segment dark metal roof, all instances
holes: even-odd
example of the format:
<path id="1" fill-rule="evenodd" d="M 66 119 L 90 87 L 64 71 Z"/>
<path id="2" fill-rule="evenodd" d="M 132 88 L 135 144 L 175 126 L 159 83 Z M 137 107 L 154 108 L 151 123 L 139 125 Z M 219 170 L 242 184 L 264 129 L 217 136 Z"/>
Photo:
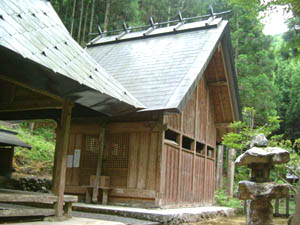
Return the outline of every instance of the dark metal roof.
<path id="1" fill-rule="evenodd" d="M 197 22 L 166 27 L 154 29 L 149 32 L 141 31 L 119 35 L 104 37 L 98 37 L 91 41 L 87 48 L 87 52 L 112 75 L 141 102 L 146 106 L 146 110 L 173 110 L 182 111 L 211 59 L 218 45 L 222 40 L 226 32 L 229 32 L 228 27 L 228 22 L 219 18 L 216 19 L 210 18 L 208 20 Z M 236 93 L 236 88 L 232 90 Z M 237 85 L 236 82 L 231 85 Z"/>
<path id="2" fill-rule="evenodd" d="M 17 137 L 17 133 L 12 131 L 0 129 L 0 145 L 9 146 L 19 146 L 31 149 L 32 147 L 29 145 L 23 142 Z"/>
<path id="3" fill-rule="evenodd" d="M 9 74 L 7 70 L 1 68 L 1 75 L 8 76 L 17 81 L 25 82 L 35 88 L 40 88 L 61 97 L 70 99 L 75 102 L 100 112 L 110 115 L 131 109 L 140 108 L 145 108 L 140 102 L 115 79 L 109 74 L 73 40 L 48 0 L 18 0 L 14 1 L 10 0 L 0 0 L 0 40 L 1 54 L 10 54 L 9 51 L 21 56 L 23 60 L 20 70 L 31 62 L 30 69 L 36 73 L 41 71 L 41 67 L 48 68 L 47 77 L 43 76 L 45 74 L 39 74 L 35 77 L 30 74 L 22 74 L 22 77 Z M 40 85 L 43 81 L 46 85 Z M 117 106 L 121 109 L 116 111 Z"/>

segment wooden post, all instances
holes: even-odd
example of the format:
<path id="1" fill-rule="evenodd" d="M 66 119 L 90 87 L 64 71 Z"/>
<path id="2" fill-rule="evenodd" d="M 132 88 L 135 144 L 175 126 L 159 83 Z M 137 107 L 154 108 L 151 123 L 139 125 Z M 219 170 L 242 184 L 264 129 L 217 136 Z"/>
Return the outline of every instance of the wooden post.
<path id="1" fill-rule="evenodd" d="M 223 170 L 223 156 L 224 146 L 222 145 L 218 145 L 218 149 L 217 164 L 216 181 L 216 189 L 218 189 L 222 187 Z"/>
<path id="2" fill-rule="evenodd" d="M 57 136 L 55 154 L 55 163 L 53 181 L 53 191 L 56 196 L 58 196 L 58 201 L 55 203 L 54 208 L 55 212 L 55 216 L 60 217 L 63 215 L 64 195 L 65 186 L 66 166 L 67 154 L 69 139 L 69 135 L 71 120 L 72 109 L 73 105 L 68 101 L 64 101 L 61 114 L 61 119 L 58 124 L 57 131 Z"/>
<path id="3" fill-rule="evenodd" d="M 102 164 L 103 152 L 104 144 L 105 130 L 104 130 L 102 131 L 101 131 L 99 139 L 99 152 L 97 166 L 96 172 L 95 185 L 93 189 L 92 198 L 92 202 L 96 203 L 98 200 L 99 186 L 99 182 L 101 174 Z"/>
<path id="4" fill-rule="evenodd" d="M 229 196 L 233 196 L 234 190 L 234 176 L 235 166 L 234 161 L 236 153 L 235 149 L 229 149 L 228 152 L 228 179 L 229 183 L 228 188 L 228 194 Z"/>
<path id="5" fill-rule="evenodd" d="M 275 200 L 275 216 L 279 216 L 279 200 L 277 197 Z"/>
<path id="6" fill-rule="evenodd" d="M 289 206 L 290 196 L 289 194 L 286 198 L 286 216 L 288 219 L 290 214 L 289 213 Z"/>

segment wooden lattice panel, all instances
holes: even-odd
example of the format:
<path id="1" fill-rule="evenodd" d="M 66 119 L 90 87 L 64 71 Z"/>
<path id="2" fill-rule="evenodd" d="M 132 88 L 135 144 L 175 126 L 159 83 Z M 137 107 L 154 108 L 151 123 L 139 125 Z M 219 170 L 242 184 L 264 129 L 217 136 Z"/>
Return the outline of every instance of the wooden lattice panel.
<path id="1" fill-rule="evenodd" d="M 96 174 L 96 170 L 99 154 L 99 136 L 97 135 L 86 135 L 85 138 L 84 146 L 82 154 L 82 158 L 80 168 L 81 166 L 80 175 L 80 184 L 83 185 L 89 185 L 90 176 Z"/>
<path id="2" fill-rule="evenodd" d="M 129 134 L 125 133 L 119 134 L 109 134 L 106 136 L 104 152 L 103 159 L 103 175 L 110 176 L 111 186 L 114 187 L 127 187 L 128 165 L 129 140 Z"/>

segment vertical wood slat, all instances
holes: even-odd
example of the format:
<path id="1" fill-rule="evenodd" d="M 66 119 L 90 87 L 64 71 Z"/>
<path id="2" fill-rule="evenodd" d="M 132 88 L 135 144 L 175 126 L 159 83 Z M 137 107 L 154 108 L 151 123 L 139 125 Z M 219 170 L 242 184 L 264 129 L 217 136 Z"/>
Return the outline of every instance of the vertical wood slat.
<path id="1" fill-rule="evenodd" d="M 156 165 L 157 161 L 158 145 L 158 133 L 151 133 L 150 136 L 150 141 L 148 158 L 147 181 L 147 187 L 145 187 L 149 190 L 155 190 L 156 188 Z"/>
<path id="2" fill-rule="evenodd" d="M 140 189 L 145 189 L 146 185 L 146 179 L 147 163 L 147 159 L 149 143 L 149 137 L 148 133 L 142 133 L 141 135 L 141 139 L 139 151 L 139 156 L 138 173 L 137 188 Z"/>
<path id="3" fill-rule="evenodd" d="M 128 171 L 128 177 L 127 179 L 128 183 L 127 187 L 134 189 L 141 189 L 156 190 L 157 163 L 158 153 L 159 143 L 158 145 L 159 139 L 159 132 L 144 132 L 142 133 L 138 132 L 134 132 L 130 134 L 129 160 Z"/>
<path id="4" fill-rule="evenodd" d="M 156 206 L 158 207 L 162 205 L 163 194 L 162 183 L 164 182 L 163 179 L 163 166 L 162 162 L 163 160 L 164 142 L 164 138 L 165 138 L 163 129 L 159 132 L 158 133 L 158 144 L 157 151 L 156 174 L 156 189 L 155 187 L 156 192 L 155 205 Z M 160 120 L 161 124 L 164 124 L 165 116 L 163 115 L 161 115 Z"/>
<path id="5" fill-rule="evenodd" d="M 70 134 L 70 138 L 69 143 L 67 155 L 74 155 L 73 153 L 76 141 L 76 134 Z M 73 167 L 69 168 L 66 168 L 66 185 L 72 185 L 73 175 Z"/>
<path id="6" fill-rule="evenodd" d="M 75 186 L 79 185 L 80 179 L 80 167 L 74 168 L 73 166 L 72 181 L 72 185 L 76 185 Z M 79 149 L 80 151 L 80 162 L 82 158 L 82 156 L 81 158 L 82 154 L 82 134 L 76 134 L 76 139 L 74 149 Z M 74 155 L 74 151 L 73 149 L 73 153 Z"/>
<path id="7" fill-rule="evenodd" d="M 182 136 L 183 128 L 183 113 L 180 114 L 181 118 L 181 122 L 180 123 L 181 125 L 179 139 L 179 159 L 178 168 L 179 166 L 178 173 L 178 183 L 176 189 L 177 187 L 177 204 L 181 204 L 181 198 L 180 194 L 182 193 L 181 186 L 181 175 L 182 159 L 182 154 L 181 156 L 182 148 L 182 144 L 183 134 Z"/>
<path id="8" fill-rule="evenodd" d="M 130 139 L 129 143 L 130 145 L 129 158 L 129 162 L 130 162 L 128 166 L 129 167 L 128 178 L 128 188 L 132 188 L 132 189 L 136 188 L 137 180 L 137 174 L 138 166 L 137 168 L 138 152 L 139 146 L 137 140 L 138 142 L 138 137 L 137 133 L 131 133 L 130 135 Z"/>

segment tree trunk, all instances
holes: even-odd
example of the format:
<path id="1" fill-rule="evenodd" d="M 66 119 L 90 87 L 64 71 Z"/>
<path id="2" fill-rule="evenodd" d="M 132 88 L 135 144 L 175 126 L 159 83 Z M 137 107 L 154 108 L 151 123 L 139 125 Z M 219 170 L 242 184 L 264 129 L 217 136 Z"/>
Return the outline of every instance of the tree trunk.
<path id="1" fill-rule="evenodd" d="M 85 17 L 83 31 L 83 36 L 81 41 L 83 45 L 84 43 L 85 45 L 86 37 L 85 39 L 86 35 L 85 37 L 86 33 L 87 21 L 88 14 L 89 2 L 88 0 L 86 5 L 85 12 Z"/>
<path id="2" fill-rule="evenodd" d="M 59 15 L 62 15 L 63 13 L 63 7 L 64 3 L 63 5 L 64 0 L 59 0 Z"/>
<path id="3" fill-rule="evenodd" d="M 106 3 L 106 8 L 105 15 L 104 26 L 103 30 L 104 28 L 104 31 L 105 33 L 108 29 L 109 19 L 110 10 L 111 0 L 107 0 Z"/>
<path id="4" fill-rule="evenodd" d="M 92 0 L 91 11 L 91 16 L 89 29 L 89 33 L 92 33 L 93 29 L 93 24 L 94 16 L 95 4 L 95 0 Z"/>
<path id="5" fill-rule="evenodd" d="M 80 17 L 78 30 L 77 37 L 77 42 L 80 43 L 81 31 L 82 21 L 84 9 L 84 0 L 81 0 L 81 4 Z"/>
<path id="6" fill-rule="evenodd" d="M 222 145 L 218 145 L 218 154 L 217 163 L 216 180 L 216 189 L 218 189 L 222 187 L 223 170 L 223 156 L 224 146 Z"/>
<path id="7" fill-rule="evenodd" d="M 70 31 L 71 37 L 73 34 L 74 22 L 75 18 L 75 14 L 76 4 L 76 0 L 74 0 L 72 14 L 72 19 Z"/>
<path id="8" fill-rule="evenodd" d="M 171 0 L 169 0 L 168 3 L 168 14 L 167 21 L 169 22 L 170 21 L 171 13 Z M 168 22 L 167 26 L 171 25 L 169 23 Z"/>
<path id="9" fill-rule="evenodd" d="M 67 0 L 66 5 L 66 9 L 64 15 L 64 22 L 67 23 L 68 19 L 69 10 L 71 7 L 71 0 Z"/>
<path id="10" fill-rule="evenodd" d="M 228 194 L 229 196 L 233 196 L 234 190 L 234 176 L 235 166 L 234 161 L 236 153 L 235 149 L 229 149 L 228 152 L 228 179 L 229 183 L 228 188 Z"/>

